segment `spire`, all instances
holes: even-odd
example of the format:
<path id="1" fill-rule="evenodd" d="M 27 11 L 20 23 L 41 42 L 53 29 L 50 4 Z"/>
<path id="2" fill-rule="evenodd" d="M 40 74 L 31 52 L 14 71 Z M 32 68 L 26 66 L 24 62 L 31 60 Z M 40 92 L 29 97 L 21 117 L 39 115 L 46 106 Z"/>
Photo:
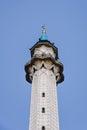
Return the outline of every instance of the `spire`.
<path id="1" fill-rule="evenodd" d="M 42 26 L 42 34 L 40 38 L 40 40 L 47 40 L 46 30 L 45 26 Z"/>
<path id="2" fill-rule="evenodd" d="M 45 25 L 43 26 L 42 27 L 42 33 L 46 33 L 46 29 Z"/>

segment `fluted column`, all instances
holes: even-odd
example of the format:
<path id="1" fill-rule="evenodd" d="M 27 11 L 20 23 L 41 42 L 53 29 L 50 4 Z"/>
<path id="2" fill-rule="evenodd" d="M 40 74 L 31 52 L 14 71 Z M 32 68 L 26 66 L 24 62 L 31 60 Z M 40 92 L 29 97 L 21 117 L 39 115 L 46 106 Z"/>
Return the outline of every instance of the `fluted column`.
<path id="1" fill-rule="evenodd" d="M 57 96 L 56 87 L 56 83 L 60 81 L 61 79 L 60 69 L 61 63 L 57 62 L 59 63 L 55 62 L 54 65 L 51 60 L 47 58 L 47 59 L 45 58 L 44 60 L 40 59 L 37 60 L 35 59 L 29 63 L 28 63 L 26 68 L 28 71 L 27 75 L 29 79 L 29 82 L 31 79 L 32 85 L 32 90 L 31 101 L 30 118 L 30 129 L 28 130 L 42 130 L 42 127 L 45 127 L 46 130 L 59 130 L 59 124 L 57 102 Z M 43 95 L 44 92 L 44 97 Z"/>

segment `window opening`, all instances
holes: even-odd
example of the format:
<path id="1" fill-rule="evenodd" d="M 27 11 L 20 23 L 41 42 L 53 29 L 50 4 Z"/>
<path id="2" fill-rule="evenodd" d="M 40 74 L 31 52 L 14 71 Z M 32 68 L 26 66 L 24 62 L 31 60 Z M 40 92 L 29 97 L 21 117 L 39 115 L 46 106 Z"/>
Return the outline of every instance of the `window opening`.
<path id="1" fill-rule="evenodd" d="M 42 96 L 43 97 L 45 97 L 45 93 L 43 91 Z"/>
<path id="2" fill-rule="evenodd" d="M 45 130 L 45 126 L 42 126 L 42 130 Z"/>
<path id="3" fill-rule="evenodd" d="M 45 113 L 45 108 L 43 106 L 42 111 L 42 113 Z"/>

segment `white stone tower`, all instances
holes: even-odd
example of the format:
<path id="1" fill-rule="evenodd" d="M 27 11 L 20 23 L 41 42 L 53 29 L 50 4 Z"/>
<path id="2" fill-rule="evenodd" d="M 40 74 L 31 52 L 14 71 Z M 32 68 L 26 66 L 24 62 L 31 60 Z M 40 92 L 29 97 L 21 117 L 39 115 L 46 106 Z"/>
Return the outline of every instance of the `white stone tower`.
<path id="1" fill-rule="evenodd" d="M 30 49 L 32 58 L 25 66 L 26 76 L 26 80 L 30 83 L 32 83 L 32 91 L 31 100 L 30 117 L 30 121 L 29 130 L 59 130 L 59 124 L 57 99 L 56 85 L 64 80 L 64 77 L 62 73 L 63 71 L 63 65 L 58 60 L 57 62 L 58 56 L 58 50 L 54 45 L 54 44 L 47 40 L 46 30 L 43 26 L 42 35 L 37 43 Z"/>

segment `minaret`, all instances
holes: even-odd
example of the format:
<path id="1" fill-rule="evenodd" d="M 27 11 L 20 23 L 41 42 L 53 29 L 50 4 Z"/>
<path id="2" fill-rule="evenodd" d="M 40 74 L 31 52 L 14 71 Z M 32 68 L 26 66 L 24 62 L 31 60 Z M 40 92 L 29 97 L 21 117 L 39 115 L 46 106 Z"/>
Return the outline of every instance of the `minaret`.
<path id="1" fill-rule="evenodd" d="M 38 42 L 30 49 L 31 53 L 31 61 L 27 62 L 25 66 L 26 76 L 26 80 L 30 83 L 32 83 L 32 91 L 31 98 L 30 117 L 30 121 L 29 130 L 59 130 L 59 124 L 58 111 L 57 98 L 56 85 L 64 80 L 63 71 L 63 67 L 62 63 L 58 61 L 58 50 L 54 45 L 54 44 L 49 41 L 48 41 L 45 28 L 43 25 L 42 33 L 41 37 L 40 37 Z"/>

